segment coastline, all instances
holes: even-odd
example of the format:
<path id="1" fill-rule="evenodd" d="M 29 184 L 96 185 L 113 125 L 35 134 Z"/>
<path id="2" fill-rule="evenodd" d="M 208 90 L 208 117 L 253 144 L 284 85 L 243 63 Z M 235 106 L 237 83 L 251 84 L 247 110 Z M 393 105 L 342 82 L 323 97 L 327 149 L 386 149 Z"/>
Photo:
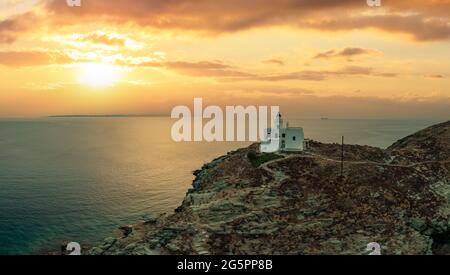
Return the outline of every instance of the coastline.
<path id="1" fill-rule="evenodd" d="M 248 158 L 249 151 L 258 152 L 257 144 L 231 152 L 216 159 L 194 172 L 195 178 L 182 203 L 174 213 L 148 219 L 135 225 L 123 226 L 111 237 L 107 238 L 103 244 L 90 250 L 89 254 L 99 255 L 142 254 L 148 255 L 173 254 L 365 254 L 365 244 L 375 241 L 381 242 L 385 254 L 445 254 L 449 252 L 446 236 L 450 231 L 450 209 L 447 195 L 450 190 L 450 155 L 449 151 L 450 121 L 430 127 L 400 140 L 386 149 L 355 145 L 345 145 L 345 170 L 344 179 L 339 177 L 339 145 L 313 142 L 309 152 L 297 154 L 282 154 L 283 158 L 264 163 L 254 168 Z"/>

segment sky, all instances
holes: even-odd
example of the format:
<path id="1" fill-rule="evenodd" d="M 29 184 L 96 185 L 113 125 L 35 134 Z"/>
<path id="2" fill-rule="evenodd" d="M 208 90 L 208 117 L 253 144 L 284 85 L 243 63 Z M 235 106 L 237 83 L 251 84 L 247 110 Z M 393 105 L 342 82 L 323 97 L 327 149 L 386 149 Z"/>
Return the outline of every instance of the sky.
<path id="1" fill-rule="evenodd" d="M 283 113 L 293 117 L 304 118 L 312 117 L 394 119 L 448 119 L 450 115 L 450 0 L 382 0 L 382 7 L 369 7 L 365 0 L 174 0 L 81 0 L 81 7 L 69 7 L 65 0 L 0 0 L 0 117 L 37 117 L 51 115 L 82 114 L 169 114 L 172 108 L 178 105 L 192 106 L 194 97 L 202 97 L 205 105 L 279 105 Z"/>

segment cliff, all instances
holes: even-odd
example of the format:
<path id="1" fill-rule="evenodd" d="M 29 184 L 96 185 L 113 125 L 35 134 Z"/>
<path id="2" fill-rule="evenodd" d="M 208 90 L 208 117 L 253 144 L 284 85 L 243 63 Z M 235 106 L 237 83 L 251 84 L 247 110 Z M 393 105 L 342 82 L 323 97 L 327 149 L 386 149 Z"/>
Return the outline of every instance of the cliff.
<path id="1" fill-rule="evenodd" d="M 386 150 L 367 146 L 345 145 L 344 175 L 340 177 L 340 145 L 311 142 L 308 152 L 283 154 L 274 157 L 259 153 L 257 144 L 230 153 L 213 161 L 194 173 L 196 177 L 181 206 L 172 214 L 149 219 L 136 225 L 122 227 L 114 237 L 106 239 L 104 244 L 91 250 L 91 254 L 367 254 L 366 247 L 369 242 L 379 242 L 383 254 L 450 254 L 450 121 L 429 128 L 400 140 Z"/>

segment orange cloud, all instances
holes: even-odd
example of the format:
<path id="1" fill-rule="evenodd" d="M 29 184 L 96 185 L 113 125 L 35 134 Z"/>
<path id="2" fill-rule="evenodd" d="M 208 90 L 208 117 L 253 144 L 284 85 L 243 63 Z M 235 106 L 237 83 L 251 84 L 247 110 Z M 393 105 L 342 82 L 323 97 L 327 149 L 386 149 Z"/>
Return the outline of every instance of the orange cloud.
<path id="1" fill-rule="evenodd" d="M 364 76 L 387 77 L 394 77 L 398 75 L 394 73 L 383 73 L 375 72 L 372 68 L 366 67 L 351 66 L 349 67 L 345 67 L 338 70 L 330 71 L 323 70 L 311 71 L 302 71 L 287 73 L 276 74 L 260 75 L 255 75 L 238 79 L 236 80 L 241 80 L 276 81 L 299 80 L 319 81 L 324 80 L 335 77 L 358 76 Z"/>
<path id="2" fill-rule="evenodd" d="M 441 74 L 429 74 L 424 76 L 425 78 L 434 79 L 441 79 L 445 78 L 445 76 Z"/>
<path id="3" fill-rule="evenodd" d="M 191 62 L 179 61 L 177 62 L 148 62 L 140 64 L 129 64 L 128 66 L 151 67 L 161 67 L 170 70 L 172 70 L 183 75 L 201 77 L 212 77 L 224 81 L 267 81 L 271 82 L 293 80 L 300 80 L 319 81 L 334 77 L 359 76 L 390 77 L 396 77 L 397 73 L 383 72 L 377 72 L 372 68 L 367 67 L 351 66 L 345 67 L 341 69 L 332 71 L 320 70 L 314 71 L 310 70 L 273 74 L 264 74 L 247 72 L 221 62 L 214 61 L 214 62 L 205 61 L 197 62 Z M 127 65 L 123 63 L 121 65 Z"/>
<path id="4" fill-rule="evenodd" d="M 61 64 L 72 63 L 74 60 L 67 55 L 59 52 L 55 52 L 49 51 L 50 52 L 40 51 L 9 51 L 7 52 L 0 52 L 0 64 L 2 65 L 15 67 L 24 66 L 41 66 L 57 64 Z"/>
<path id="5" fill-rule="evenodd" d="M 331 50 L 317 54 L 317 55 L 313 57 L 316 59 L 328 59 L 338 57 L 347 58 L 351 58 L 357 56 L 366 55 L 370 55 L 379 54 L 379 52 L 375 50 L 362 48 L 356 48 L 349 47 L 339 50 Z"/>
<path id="6" fill-rule="evenodd" d="M 376 29 L 393 33 L 404 33 L 419 41 L 444 40 L 450 38 L 450 4 L 449 0 L 423 1 L 383 1 L 382 8 L 375 9 L 367 6 L 365 0 L 331 0 L 327 1 L 307 0 L 300 1 L 296 0 L 261 0 L 257 1 L 243 0 L 198 0 L 194 1 L 186 0 L 127 0 L 83 0 L 83 7 L 73 8 L 67 6 L 66 1 L 58 0 L 47 0 L 43 8 L 45 16 L 40 17 L 32 13 L 27 14 L 0 22 L 0 42 L 11 42 L 22 33 L 39 28 L 43 25 L 52 29 L 72 25 L 82 25 L 93 20 L 110 24 L 125 25 L 135 25 L 162 30 L 175 30 L 189 31 L 206 34 L 216 34 L 240 31 L 254 28 L 270 26 L 289 26 L 302 29 L 312 29 L 330 31 L 345 31 L 359 29 Z"/>
<path id="7" fill-rule="evenodd" d="M 143 67 L 162 67 L 176 72 L 184 75 L 193 76 L 208 77 L 225 78 L 223 77 L 231 78 L 235 78 L 254 77 L 255 75 L 237 70 L 231 66 L 225 64 L 221 62 L 213 61 L 187 62 L 186 61 L 166 62 L 159 62 L 147 62 L 139 64 L 121 64 L 123 65 Z"/>
<path id="8" fill-rule="evenodd" d="M 99 33 L 95 32 L 97 33 L 92 33 L 78 37 L 77 41 L 82 42 L 88 42 L 94 44 L 101 44 L 109 46 L 113 46 L 124 47 L 126 44 L 126 39 L 118 37 L 115 37 L 111 35 L 104 33 Z"/>
<path id="9" fill-rule="evenodd" d="M 330 18 L 326 20 L 320 20 L 320 19 L 303 23 L 303 27 L 328 31 L 345 31 L 372 28 L 394 33 L 402 33 L 407 34 L 417 41 L 423 41 L 444 40 L 450 38 L 450 17 L 432 17 L 421 14 L 406 15 L 402 14 L 388 14 L 382 15 L 367 15 L 345 16 Z M 450 5 L 447 9 L 450 16 Z"/>
<path id="10" fill-rule="evenodd" d="M 285 64 L 284 61 L 283 61 L 279 59 L 270 59 L 268 60 L 261 61 L 264 63 L 267 64 L 284 65 Z"/>
<path id="11" fill-rule="evenodd" d="M 394 77 L 398 74 L 387 72 L 376 72 L 373 68 L 356 66 L 350 66 L 331 71 L 327 70 L 308 70 L 292 72 L 271 74 L 254 73 L 246 71 L 217 60 L 213 61 L 199 61 L 195 62 L 189 61 L 164 61 L 149 57 L 123 57 L 115 61 L 115 64 L 127 67 L 147 67 L 162 68 L 182 75 L 200 77 L 208 77 L 217 79 L 223 81 L 266 81 L 271 82 L 291 80 L 298 80 L 319 81 L 337 77 L 356 76 Z M 77 62 L 88 62 L 93 60 L 84 59 L 80 57 L 75 58 L 67 54 L 55 51 L 11 51 L 9 52 L 0 52 L 0 64 L 8 66 L 41 66 L 59 64 L 65 64 Z"/>
<path id="12" fill-rule="evenodd" d="M 1 21 L 0 22 L 0 43 L 11 43 L 15 41 L 21 34 L 34 30 L 40 23 L 38 16 L 33 12 L 30 12 L 20 15 Z"/>

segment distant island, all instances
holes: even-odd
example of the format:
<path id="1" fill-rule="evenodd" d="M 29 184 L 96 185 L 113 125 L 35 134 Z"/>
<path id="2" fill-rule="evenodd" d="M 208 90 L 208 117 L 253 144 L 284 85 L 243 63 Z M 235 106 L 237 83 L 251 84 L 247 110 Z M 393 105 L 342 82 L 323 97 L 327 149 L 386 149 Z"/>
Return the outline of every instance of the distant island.
<path id="1" fill-rule="evenodd" d="M 343 177 L 340 173 L 341 148 L 339 144 L 327 144 L 311 141 L 307 152 L 267 154 L 260 153 L 257 144 L 232 152 L 205 165 L 199 170 L 194 172 L 195 179 L 182 204 L 173 213 L 149 218 L 137 224 L 120 227 L 113 237 L 106 238 L 104 243 L 90 250 L 89 254 L 119 255 L 124 254 L 140 255 L 175 254 L 368 254 L 367 245 L 374 242 L 379 243 L 382 254 L 450 254 L 450 121 L 428 128 L 398 141 L 386 149 L 355 145 L 344 145 L 345 157 Z"/>
<path id="2" fill-rule="evenodd" d="M 109 114 L 91 115 L 87 114 L 89 115 L 57 115 L 47 116 L 50 118 L 105 118 L 112 117 L 110 118 L 123 117 L 163 117 L 170 116 L 167 114 L 144 114 L 140 115 L 126 114 Z"/>

